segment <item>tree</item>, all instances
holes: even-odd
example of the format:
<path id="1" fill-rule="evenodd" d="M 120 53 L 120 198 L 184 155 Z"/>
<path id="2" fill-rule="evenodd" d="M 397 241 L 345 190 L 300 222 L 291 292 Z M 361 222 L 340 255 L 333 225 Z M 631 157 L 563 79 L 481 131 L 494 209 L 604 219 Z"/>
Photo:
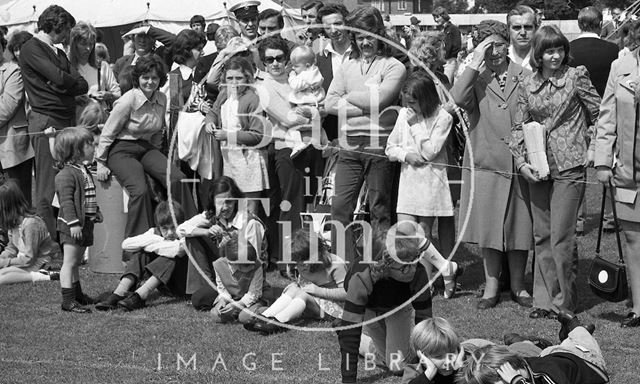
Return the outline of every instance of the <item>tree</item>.
<path id="1" fill-rule="evenodd" d="M 450 14 L 463 13 L 467 13 L 469 6 L 467 0 L 434 0 L 433 7 L 441 6 L 445 8 Z"/>

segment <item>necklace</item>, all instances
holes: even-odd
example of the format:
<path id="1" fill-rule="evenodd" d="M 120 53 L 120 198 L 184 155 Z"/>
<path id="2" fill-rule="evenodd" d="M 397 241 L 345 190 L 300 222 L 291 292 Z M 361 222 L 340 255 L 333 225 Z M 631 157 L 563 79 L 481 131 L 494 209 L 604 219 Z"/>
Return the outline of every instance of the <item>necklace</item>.
<path id="1" fill-rule="evenodd" d="M 370 63 L 369 62 L 365 71 L 364 66 L 366 63 L 366 62 L 363 57 L 362 62 L 360 67 L 361 71 L 361 75 L 367 75 L 369 72 L 371 68 L 377 57 L 377 56 L 378 55 L 374 56 Z"/>

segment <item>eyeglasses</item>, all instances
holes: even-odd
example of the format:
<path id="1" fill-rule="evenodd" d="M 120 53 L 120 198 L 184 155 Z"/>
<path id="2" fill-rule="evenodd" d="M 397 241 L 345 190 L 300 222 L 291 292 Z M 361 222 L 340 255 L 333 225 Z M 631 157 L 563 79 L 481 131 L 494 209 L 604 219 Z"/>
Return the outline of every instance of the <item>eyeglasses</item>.
<path id="1" fill-rule="evenodd" d="M 286 56 L 284 55 L 278 55 L 276 56 L 265 56 L 264 61 L 265 64 L 270 64 L 277 61 L 279 63 L 284 63 L 286 60 Z"/>
<path id="2" fill-rule="evenodd" d="M 511 25 L 510 28 L 515 31 L 520 31 L 523 29 L 528 32 L 530 32 L 534 30 L 535 26 L 533 25 Z"/>

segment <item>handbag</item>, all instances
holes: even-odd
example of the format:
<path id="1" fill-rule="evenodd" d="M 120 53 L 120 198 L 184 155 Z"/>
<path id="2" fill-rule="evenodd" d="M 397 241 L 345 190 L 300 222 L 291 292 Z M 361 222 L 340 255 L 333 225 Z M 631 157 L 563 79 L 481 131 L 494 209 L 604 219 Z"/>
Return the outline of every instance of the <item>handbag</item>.
<path id="1" fill-rule="evenodd" d="M 603 230 L 603 222 L 607 187 L 604 185 L 603 190 L 599 230 L 596 249 L 596 256 L 592 262 L 589 273 L 588 278 L 589 285 L 593 293 L 604 300 L 612 302 L 619 302 L 625 300 L 628 296 L 628 290 L 626 268 L 623 258 L 621 241 L 619 231 L 615 230 L 616 235 L 619 259 L 617 263 L 606 260 L 600 256 L 601 239 Z M 609 182 L 611 202 L 613 212 L 615 228 L 618 228 L 618 222 L 612 185 L 610 180 Z"/>

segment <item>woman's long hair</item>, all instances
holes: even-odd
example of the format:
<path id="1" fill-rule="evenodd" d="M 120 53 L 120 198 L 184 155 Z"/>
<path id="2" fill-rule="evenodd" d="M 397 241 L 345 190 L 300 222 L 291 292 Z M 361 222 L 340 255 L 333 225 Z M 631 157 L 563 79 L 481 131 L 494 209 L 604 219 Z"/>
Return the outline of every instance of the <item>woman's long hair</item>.
<path id="1" fill-rule="evenodd" d="M 69 60 L 73 67 L 77 68 L 79 64 L 78 58 L 79 54 L 77 45 L 81 42 L 85 42 L 92 47 L 88 60 L 88 64 L 96 69 L 97 67 L 95 55 L 95 47 L 97 35 L 96 29 L 91 24 L 80 21 L 71 30 L 70 37 Z"/>
<path id="2" fill-rule="evenodd" d="M 208 220 L 214 219 L 217 215 L 215 201 L 217 195 L 228 192 L 230 193 L 230 198 L 239 199 L 244 198 L 245 194 L 241 191 L 236 182 L 231 178 L 227 176 L 221 176 L 213 181 L 211 187 L 208 198 L 207 209 L 205 215 Z"/>
<path id="3" fill-rule="evenodd" d="M 34 214 L 32 210 L 15 179 L 7 179 L 0 187 L 0 229 L 9 230 L 18 227 L 25 216 Z"/>

